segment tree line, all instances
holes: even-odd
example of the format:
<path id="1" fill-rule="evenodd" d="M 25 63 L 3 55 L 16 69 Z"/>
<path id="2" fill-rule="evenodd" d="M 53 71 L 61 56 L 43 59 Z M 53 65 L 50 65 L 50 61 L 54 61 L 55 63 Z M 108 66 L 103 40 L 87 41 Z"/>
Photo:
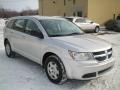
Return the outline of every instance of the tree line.
<path id="1" fill-rule="evenodd" d="M 16 16 L 20 16 L 31 15 L 38 15 L 38 10 L 31 10 L 33 9 L 26 10 L 22 10 L 24 11 L 19 12 L 12 10 L 1 8 L 0 9 L 0 18 L 8 18 Z"/>

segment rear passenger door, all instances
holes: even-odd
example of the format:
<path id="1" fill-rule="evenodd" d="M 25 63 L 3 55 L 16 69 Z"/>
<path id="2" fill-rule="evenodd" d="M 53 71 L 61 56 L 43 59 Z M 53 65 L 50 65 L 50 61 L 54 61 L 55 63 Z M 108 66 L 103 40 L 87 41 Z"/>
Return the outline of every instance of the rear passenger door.
<path id="1" fill-rule="evenodd" d="M 21 54 L 24 54 L 24 47 L 23 49 L 24 45 L 25 42 L 24 41 L 25 37 L 24 30 L 26 24 L 26 20 L 22 19 L 17 19 L 14 24 L 13 27 L 13 33 L 12 31 L 13 35 L 13 38 L 12 39 L 15 50 L 16 51 Z"/>

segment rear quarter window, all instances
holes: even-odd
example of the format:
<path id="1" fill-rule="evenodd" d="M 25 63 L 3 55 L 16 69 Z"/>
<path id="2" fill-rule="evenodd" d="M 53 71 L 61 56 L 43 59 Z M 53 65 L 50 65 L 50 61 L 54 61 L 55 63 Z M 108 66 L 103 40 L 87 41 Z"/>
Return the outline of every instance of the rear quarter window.
<path id="1" fill-rule="evenodd" d="M 14 25 L 15 20 L 10 20 L 12 21 L 6 22 L 6 27 L 12 29 L 13 27 L 13 23 Z"/>

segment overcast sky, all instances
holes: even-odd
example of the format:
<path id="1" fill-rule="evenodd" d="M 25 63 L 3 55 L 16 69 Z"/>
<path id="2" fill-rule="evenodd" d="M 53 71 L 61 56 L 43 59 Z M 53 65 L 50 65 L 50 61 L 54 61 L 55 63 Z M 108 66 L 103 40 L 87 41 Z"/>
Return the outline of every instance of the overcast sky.
<path id="1" fill-rule="evenodd" d="M 0 8 L 3 7 L 3 8 L 12 9 L 18 11 L 19 11 L 26 9 L 30 9 L 28 8 L 33 9 L 38 9 L 38 0 L 0 0 Z"/>

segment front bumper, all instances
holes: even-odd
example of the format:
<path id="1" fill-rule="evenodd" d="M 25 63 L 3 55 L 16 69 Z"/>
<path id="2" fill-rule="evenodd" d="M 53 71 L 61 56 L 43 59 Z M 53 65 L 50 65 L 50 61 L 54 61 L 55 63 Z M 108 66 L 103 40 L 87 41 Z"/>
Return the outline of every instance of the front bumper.
<path id="1" fill-rule="evenodd" d="M 102 62 L 99 62 L 95 64 L 90 64 L 89 62 L 89 64 L 85 62 L 83 63 L 72 64 L 70 72 L 71 70 L 71 73 L 69 73 L 68 78 L 72 79 L 87 80 L 99 77 L 105 74 L 111 70 L 112 70 L 113 67 L 115 62 L 114 59 L 110 59 Z"/>

